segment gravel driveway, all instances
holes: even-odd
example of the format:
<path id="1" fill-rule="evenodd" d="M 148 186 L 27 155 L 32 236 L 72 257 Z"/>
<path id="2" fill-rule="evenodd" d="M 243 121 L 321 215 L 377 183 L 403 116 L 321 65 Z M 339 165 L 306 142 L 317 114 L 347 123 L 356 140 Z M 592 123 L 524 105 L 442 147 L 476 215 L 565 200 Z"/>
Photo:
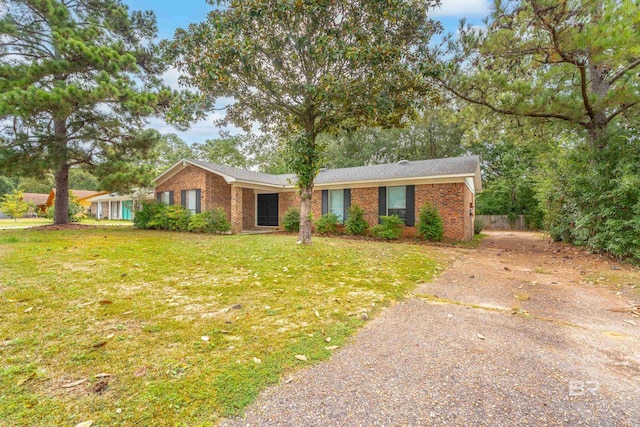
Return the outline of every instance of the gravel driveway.
<path id="1" fill-rule="evenodd" d="M 536 425 L 640 426 L 640 318 L 632 312 L 640 312 L 640 292 L 628 285 L 613 289 L 604 285 L 604 278 L 592 278 L 604 272 L 617 271 L 638 279 L 637 271 L 562 245 L 552 244 L 536 233 L 494 232 L 484 239 L 479 250 L 451 250 L 457 261 L 434 282 L 423 285 L 414 291 L 414 296 L 387 309 L 373 320 L 330 360 L 295 374 L 291 382 L 267 389 L 247 411 L 244 418 L 221 422 L 226 426 L 259 426 L 282 425 L 309 426 L 486 425 L 497 426 Z"/>

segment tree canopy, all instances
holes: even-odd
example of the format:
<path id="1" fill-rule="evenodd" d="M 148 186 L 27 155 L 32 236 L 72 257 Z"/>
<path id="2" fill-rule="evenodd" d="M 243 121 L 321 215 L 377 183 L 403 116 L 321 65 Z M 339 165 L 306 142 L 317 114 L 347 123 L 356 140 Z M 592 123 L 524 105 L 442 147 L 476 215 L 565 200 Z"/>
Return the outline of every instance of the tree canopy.
<path id="1" fill-rule="evenodd" d="M 622 116 L 637 116 L 640 106 L 640 81 L 637 76 L 640 65 L 640 40 L 638 4 L 633 0 L 585 0 L 581 1 L 527 0 L 508 1 L 500 0 L 486 23 L 486 28 L 479 29 L 463 23 L 456 39 L 450 38 L 447 48 L 440 52 L 444 67 L 436 79 L 442 86 L 463 100 L 485 107 L 502 114 L 563 122 L 586 133 L 592 148 L 604 143 L 598 141 L 610 124 Z"/>
<path id="2" fill-rule="evenodd" d="M 157 31 L 155 15 L 151 12 L 132 12 L 119 0 L 72 1 L 68 0 L 0 0 L 0 157 L 0 169 L 9 174 L 41 177 L 53 170 L 57 190 L 55 223 L 65 223 L 69 220 L 67 213 L 70 168 L 80 165 L 93 171 L 101 178 L 103 187 L 114 190 L 149 181 L 149 170 L 135 167 L 135 161 L 144 157 L 160 136 L 154 130 L 141 131 L 147 116 L 159 114 L 171 98 L 172 92 L 162 85 L 158 76 L 165 68 L 157 47 L 152 43 Z"/>
<path id="3" fill-rule="evenodd" d="M 290 167 L 297 174 L 301 197 L 301 219 L 300 242 L 309 244 L 311 227 L 309 216 L 314 178 L 320 168 L 322 145 L 315 140 L 320 133 L 347 127 L 358 127 L 365 124 L 387 126 L 400 124 L 430 92 L 424 75 L 432 70 L 426 67 L 428 42 L 439 26 L 427 17 L 427 12 L 437 1 L 399 0 L 352 2 L 344 0 L 289 1 L 281 0 L 246 0 L 209 1 L 218 8 L 211 11 L 206 21 L 177 31 L 171 47 L 177 67 L 183 74 L 182 83 L 201 92 L 203 105 L 211 105 L 214 98 L 231 97 L 235 101 L 228 106 L 222 123 L 229 122 L 249 130 L 254 121 L 258 121 L 264 130 L 288 136 Z M 184 109 L 188 114 L 193 107 Z"/>

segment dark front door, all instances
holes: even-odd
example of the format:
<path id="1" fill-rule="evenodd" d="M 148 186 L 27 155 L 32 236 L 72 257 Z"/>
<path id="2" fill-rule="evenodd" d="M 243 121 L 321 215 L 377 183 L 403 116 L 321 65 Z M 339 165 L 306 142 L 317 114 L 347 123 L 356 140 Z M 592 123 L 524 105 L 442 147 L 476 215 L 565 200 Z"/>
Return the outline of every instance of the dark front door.
<path id="1" fill-rule="evenodd" d="M 278 226 L 278 194 L 257 194 L 257 226 Z"/>

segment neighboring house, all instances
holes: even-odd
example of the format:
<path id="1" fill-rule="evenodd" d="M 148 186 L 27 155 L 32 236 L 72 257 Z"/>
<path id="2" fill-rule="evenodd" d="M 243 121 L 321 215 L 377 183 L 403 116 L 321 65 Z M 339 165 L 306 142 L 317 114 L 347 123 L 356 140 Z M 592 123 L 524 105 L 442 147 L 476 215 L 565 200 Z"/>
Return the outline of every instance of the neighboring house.
<path id="1" fill-rule="evenodd" d="M 154 194 L 151 192 L 144 192 L 139 194 L 121 195 L 116 193 L 104 194 L 92 197 L 86 200 L 91 203 L 90 212 L 98 219 L 133 220 L 136 211 L 140 206 L 142 201 L 154 201 Z"/>
<path id="2" fill-rule="evenodd" d="M 36 209 L 35 212 L 36 214 L 45 212 L 47 207 L 47 201 L 50 194 L 30 193 L 23 193 L 23 200 L 34 205 Z"/>
<path id="3" fill-rule="evenodd" d="M 107 194 L 109 193 L 105 191 L 76 190 L 69 189 L 69 193 L 77 198 L 79 204 L 87 211 L 91 208 L 91 202 L 87 200 L 98 195 Z M 46 202 L 46 206 L 49 207 L 54 205 L 56 190 L 54 187 L 49 194 Z"/>
<path id="4" fill-rule="evenodd" d="M 473 236 L 473 222 L 475 211 L 475 195 L 482 190 L 479 156 L 462 157 L 417 161 L 401 161 L 397 163 L 329 170 L 321 170 L 315 180 L 312 203 L 312 212 L 315 219 L 328 212 L 334 212 L 343 220 L 350 205 L 357 204 L 364 208 L 367 220 L 371 226 L 378 224 L 380 216 L 396 214 L 406 221 L 405 236 L 415 235 L 419 209 L 428 201 L 436 207 L 443 219 L 446 239 L 455 240 L 470 240 Z M 299 207 L 300 199 L 295 183 L 296 175 L 274 175 L 250 171 L 196 160 L 183 159 L 156 178 L 155 201 L 171 204 L 181 204 L 194 213 L 214 208 L 222 207 L 226 212 L 234 232 L 262 227 L 282 227 L 281 218 L 290 207 Z"/>

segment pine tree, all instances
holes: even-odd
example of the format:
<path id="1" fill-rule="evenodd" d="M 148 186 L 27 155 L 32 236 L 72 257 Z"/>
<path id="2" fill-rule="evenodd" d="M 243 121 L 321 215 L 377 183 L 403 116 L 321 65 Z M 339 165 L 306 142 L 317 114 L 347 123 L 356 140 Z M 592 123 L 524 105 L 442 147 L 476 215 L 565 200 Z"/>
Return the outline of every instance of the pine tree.
<path id="1" fill-rule="evenodd" d="M 150 167 L 135 167 L 132 162 L 145 156 L 159 137 L 156 131 L 142 131 L 146 117 L 160 113 L 172 96 L 172 92 L 162 85 L 158 75 L 164 70 L 159 49 L 152 42 L 157 32 L 155 15 L 151 12 L 130 12 L 121 0 L 0 0 L 0 124 L 0 169 L 10 174 L 41 177 L 52 170 L 57 190 L 55 224 L 68 223 L 69 171 L 72 166 L 81 166 L 96 173 L 102 180 L 102 186 L 114 190 L 147 182 Z"/>

